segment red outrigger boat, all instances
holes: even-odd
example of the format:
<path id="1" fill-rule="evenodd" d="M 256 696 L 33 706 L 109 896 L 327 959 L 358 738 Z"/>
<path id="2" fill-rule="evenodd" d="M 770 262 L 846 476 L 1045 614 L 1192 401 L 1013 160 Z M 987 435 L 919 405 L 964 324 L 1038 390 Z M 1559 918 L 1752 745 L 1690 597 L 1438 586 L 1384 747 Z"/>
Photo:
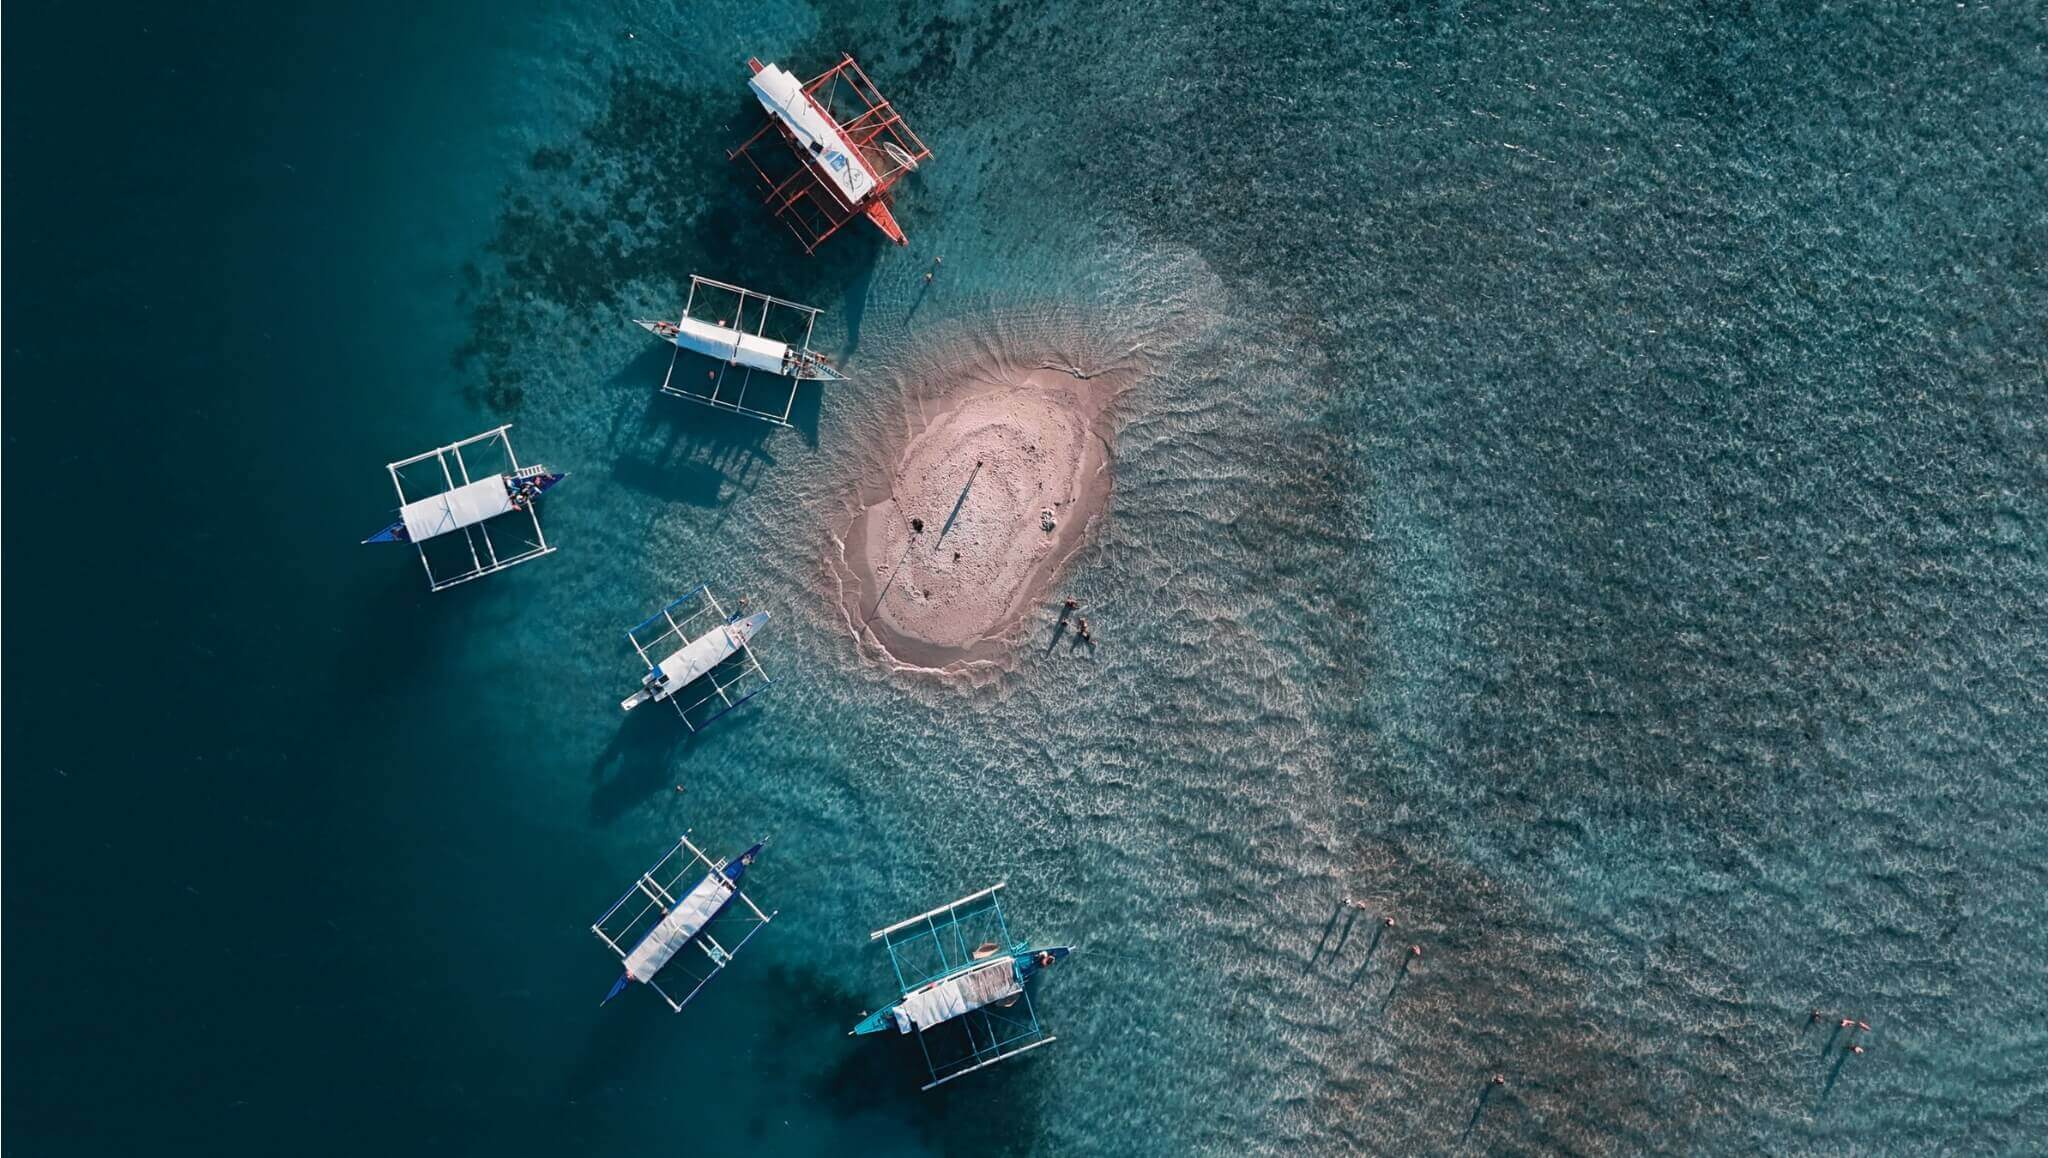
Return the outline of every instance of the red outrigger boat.
<path id="1" fill-rule="evenodd" d="M 836 66 L 806 83 L 776 65 L 749 58 L 750 88 L 769 116 L 758 132 L 728 154 L 733 161 L 745 158 L 754 170 L 775 216 L 786 223 L 809 254 L 848 222 L 863 216 L 899 245 L 908 241 L 889 209 L 894 184 L 932 155 L 850 55 L 844 55 Z M 772 133 L 789 148 L 764 164 L 754 148 Z"/>

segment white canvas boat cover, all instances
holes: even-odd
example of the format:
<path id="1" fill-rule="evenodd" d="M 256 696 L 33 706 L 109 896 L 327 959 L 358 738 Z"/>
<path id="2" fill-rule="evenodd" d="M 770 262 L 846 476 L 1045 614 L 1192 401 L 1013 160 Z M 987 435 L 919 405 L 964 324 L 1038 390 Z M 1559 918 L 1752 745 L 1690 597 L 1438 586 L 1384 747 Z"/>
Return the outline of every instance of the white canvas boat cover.
<path id="1" fill-rule="evenodd" d="M 478 523 L 515 509 L 511 503 L 505 476 L 495 475 L 404 506 L 399 513 L 411 541 L 416 543 Z"/>
<path id="2" fill-rule="evenodd" d="M 785 373 L 789 349 L 785 343 L 692 318 L 685 317 L 679 321 L 674 341 L 681 347 L 742 366 L 778 374 Z"/>
<path id="3" fill-rule="evenodd" d="M 708 875 L 680 900 L 625 958 L 625 971 L 637 981 L 646 982 L 653 978 L 688 941 L 704 928 L 729 899 L 735 890 L 720 871 Z"/>
<path id="4" fill-rule="evenodd" d="M 1014 957 L 1004 956 L 905 997 L 894 1010 L 895 1021 L 900 1033 L 927 1028 L 981 1007 L 1017 995 L 1023 989 L 1017 978 Z"/>
<path id="5" fill-rule="evenodd" d="M 699 678 L 737 651 L 740 644 L 733 636 L 729 625 L 722 625 L 662 660 L 659 667 L 666 679 L 664 698 Z"/>
<path id="6" fill-rule="evenodd" d="M 800 79 L 770 63 L 748 81 L 750 87 L 766 110 L 789 128 L 796 139 L 799 151 L 829 178 L 850 206 L 857 206 L 875 189 L 875 178 L 835 124 L 804 91 Z"/>

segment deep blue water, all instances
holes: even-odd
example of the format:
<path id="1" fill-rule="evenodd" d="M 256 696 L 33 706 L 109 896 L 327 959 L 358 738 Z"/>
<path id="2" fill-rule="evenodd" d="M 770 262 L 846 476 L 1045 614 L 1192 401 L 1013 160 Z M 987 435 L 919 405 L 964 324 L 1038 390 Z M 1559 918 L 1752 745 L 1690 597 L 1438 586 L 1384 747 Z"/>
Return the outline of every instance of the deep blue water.
<path id="1" fill-rule="evenodd" d="M 224 4 L 11 12 L 5 51 L 5 1128 L 19 1153 L 571 1153 L 630 1146 L 775 1153 L 2028 1152 L 2048 1133 L 2048 1003 L 2044 487 L 2048 480 L 2048 26 L 2037 6 L 1001 5 L 982 7 L 443 4 L 381 10 Z M 1045 649 L 1050 608 L 1002 675 L 962 688 L 864 662 L 830 599 L 831 532 L 932 353 L 976 344 L 1088 354 L 1145 345 L 1154 371 L 1120 402 L 1113 508 L 1066 581 L 1103 625 L 1096 650 Z M 810 69 L 853 50 L 938 154 L 899 199 L 908 251 L 853 233 L 807 260 L 766 220 L 721 151 L 748 132 L 747 55 Z M 1038 991 L 1056 1045 L 924 1096 L 914 1050 L 842 1036 L 889 986 L 866 930 L 1001 878 L 1021 928 L 1083 949 Z M 757 892 L 783 915 L 683 1016 L 641 1000 L 594 1008 L 616 970 L 587 924 L 682 827 L 728 847 L 772 833 Z M 433 596 L 409 557 L 356 546 L 392 505 L 382 463 L 507 420 L 522 452 L 573 471 L 543 514 L 558 555 Z M 826 306 L 820 341 L 853 372 L 776 431 L 653 395 L 666 362 L 625 318 L 663 310 L 694 271 Z M 706 578 L 776 614 L 761 650 L 778 686 L 701 737 L 614 706 L 635 678 L 619 630 Z M 1833 1018 L 1873 1024 L 1855 1057 Z"/>

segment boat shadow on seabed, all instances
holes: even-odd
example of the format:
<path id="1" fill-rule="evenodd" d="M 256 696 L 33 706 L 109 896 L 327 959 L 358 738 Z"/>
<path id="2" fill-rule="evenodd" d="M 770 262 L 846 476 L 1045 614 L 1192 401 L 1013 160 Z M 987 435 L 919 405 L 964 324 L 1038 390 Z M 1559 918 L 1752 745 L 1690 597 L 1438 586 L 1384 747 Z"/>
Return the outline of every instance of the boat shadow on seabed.
<path id="1" fill-rule="evenodd" d="M 830 1109 L 836 1115 L 855 1120 L 879 1113 L 888 1120 L 911 1124 L 934 1152 L 949 1154 L 994 1154 L 1011 1152 L 1017 1139 L 1042 1137 L 1036 1114 L 1029 1108 L 1043 1103 L 1039 1097 L 1020 1090 L 996 1091 L 992 1086 L 1043 1081 L 1032 1065 L 995 1067 L 968 1080 L 920 1092 L 928 1064 L 915 1035 L 890 1033 L 840 1041 L 863 1043 L 841 1055 L 830 1068 L 805 1082 L 807 1099 Z M 829 1016 L 841 1019 L 855 1005 L 843 1002 Z M 950 1101 L 960 1098 L 962 1112 L 951 1112 Z"/>
<path id="2" fill-rule="evenodd" d="M 767 444 L 778 428 L 768 424 L 662 395 L 657 388 L 674 348 L 654 347 L 632 360 L 613 382 L 627 388 L 613 418 L 610 432 L 611 474 L 618 482 L 664 502 L 678 502 L 709 509 L 723 506 L 733 494 L 751 492 L 760 473 L 774 466 L 777 460 Z M 810 390 L 809 421 L 816 422 L 817 393 Z M 801 417 L 805 408 L 801 393 L 794 417 Z M 693 362 L 710 360 L 691 354 Z"/>
<path id="3" fill-rule="evenodd" d="M 627 713 L 612 739 L 591 765 L 592 794 L 589 802 L 592 821 L 607 826 L 630 809 L 662 791 L 673 791 L 689 753 L 701 739 L 666 710 Z"/>
<path id="4" fill-rule="evenodd" d="M 1348 940 L 1352 924 L 1356 916 L 1356 911 L 1339 901 L 1323 927 L 1318 942 L 1304 966 L 1303 973 L 1312 971 L 1317 961 L 1321 958 L 1340 919 L 1344 920 L 1344 930 L 1337 949 L 1331 952 L 1333 960 L 1341 951 L 1344 941 Z"/>
<path id="5" fill-rule="evenodd" d="M 613 737 L 591 765 L 590 778 L 594 786 L 590 801 L 591 819 L 606 826 L 640 803 L 684 784 L 683 775 L 691 754 L 704 738 L 705 732 L 692 730 L 673 712 L 663 706 L 627 713 Z M 744 699 L 724 715 L 720 727 L 743 727 L 744 718 L 754 708 Z"/>
<path id="6" fill-rule="evenodd" d="M 1501 1086 L 1490 1081 L 1483 1086 L 1471 1115 L 1466 1124 L 1460 1139 L 1461 1144 L 1469 1140 L 1487 1110 L 1489 1101 Z"/>

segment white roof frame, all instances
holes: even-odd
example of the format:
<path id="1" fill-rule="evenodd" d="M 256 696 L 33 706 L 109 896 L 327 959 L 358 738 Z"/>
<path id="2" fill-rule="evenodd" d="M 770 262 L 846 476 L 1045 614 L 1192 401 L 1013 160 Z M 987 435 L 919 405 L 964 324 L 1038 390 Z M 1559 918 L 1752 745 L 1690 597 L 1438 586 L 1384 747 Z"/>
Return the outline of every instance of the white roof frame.
<path id="1" fill-rule="evenodd" d="M 652 911 L 674 905 L 674 898 L 690 890 L 681 883 L 697 872 L 700 863 L 705 874 L 723 871 L 730 858 L 712 859 L 690 840 L 688 829 L 673 848 L 635 881 L 617 902 L 592 924 L 592 931 L 623 961 L 633 949 L 618 942 Z M 689 978 L 696 984 L 679 1000 L 663 990 L 655 979 L 645 983 L 678 1014 L 712 977 L 716 977 L 752 936 L 779 914 L 779 910 L 763 911 L 742 889 L 734 888 L 734 899 L 742 902 L 755 918 L 755 923 L 730 950 L 714 939 L 709 925 L 690 941 L 704 952 L 710 968 L 702 975 Z M 607 923 L 637 900 L 642 902 L 632 915 L 614 931 Z M 691 854 L 670 865 L 684 850 Z"/>
<path id="2" fill-rule="evenodd" d="M 433 592 L 494 573 L 553 552 L 556 548 L 548 544 L 538 520 L 537 503 L 530 503 L 524 508 L 532 527 L 534 538 L 523 543 L 520 551 L 500 556 L 484 522 L 459 528 L 467 541 L 473 568 L 448 576 L 436 575 L 424 543 L 414 543 Z M 402 508 L 424 496 L 407 496 L 401 470 L 431 460 L 437 461 L 449 492 L 474 482 L 462 456 L 462 449 L 495 441 L 500 442 L 515 477 L 523 473 L 542 471 L 542 467 L 520 468 L 509 438 L 510 424 L 386 465 Z"/>

